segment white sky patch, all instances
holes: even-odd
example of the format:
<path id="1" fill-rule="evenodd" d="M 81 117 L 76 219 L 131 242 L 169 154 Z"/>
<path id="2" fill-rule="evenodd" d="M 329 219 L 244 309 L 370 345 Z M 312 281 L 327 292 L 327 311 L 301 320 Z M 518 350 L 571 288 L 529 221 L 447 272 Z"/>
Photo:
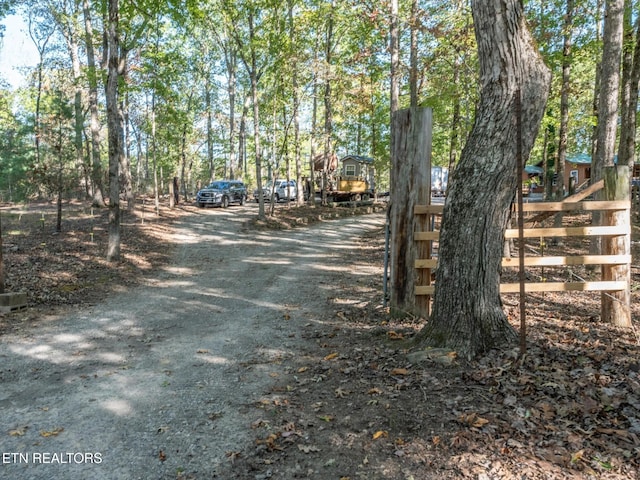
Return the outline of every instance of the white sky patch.
<path id="1" fill-rule="evenodd" d="M 0 23 L 5 26 L 4 36 L 0 41 L 0 77 L 8 82 L 13 89 L 23 85 L 24 77 L 20 69 L 26 67 L 33 67 L 37 65 L 38 61 L 38 53 L 36 48 L 28 33 L 28 28 L 22 17 L 17 15 L 10 15 L 3 19 Z"/>

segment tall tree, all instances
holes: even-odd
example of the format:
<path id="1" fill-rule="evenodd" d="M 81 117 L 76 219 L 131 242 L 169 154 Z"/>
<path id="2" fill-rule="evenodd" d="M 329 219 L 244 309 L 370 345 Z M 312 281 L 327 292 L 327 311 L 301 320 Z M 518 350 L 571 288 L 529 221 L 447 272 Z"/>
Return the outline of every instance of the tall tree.
<path id="1" fill-rule="evenodd" d="M 98 96 L 98 72 L 96 64 L 92 20 L 89 0 L 83 0 L 83 10 L 86 54 L 87 56 L 87 76 L 89 88 L 88 103 L 89 101 L 91 146 L 91 174 L 93 193 L 93 206 L 105 207 L 103 177 L 103 170 L 101 161 L 100 144 L 100 126 Z"/>
<path id="2" fill-rule="evenodd" d="M 108 53 L 108 71 L 106 92 L 109 154 L 109 222 L 107 260 L 116 261 L 120 259 L 120 218 L 121 214 L 119 197 L 120 193 L 120 167 L 123 155 L 123 135 L 121 111 L 119 104 L 119 83 L 122 73 L 122 60 L 120 56 L 119 0 L 108 0 L 108 20 L 107 31 Z"/>
<path id="3" fill-rule="evenodd" d="M 633 7 L 635 2 L 628 0 L 625 7 L 624 18 L 623 72 L 622 77 L 621 112 L 620 136 L 618 154 L 620 164 L 628 164 L 632 172 L 635 163 L 636 133 L 638 98 L 638 91 L 640 79 L 640 16 L 636 16 L 635 27 L 633 23 Z"/>
<path id="4" fill-rule="evenodd" d="M 36 101 L 34 125 L 35 158 L 37 164 L 40 160 L 40 147 L 41 133 L 40 118 L 41 110 L 40 110 L 43 91 L 45 61 L 45 57 L 49 43 L 55 31 L 55 26 L 48 16 L 47 9 L 40 6 L 34 8 L 30 13 L 28 23 L 29 31 L 29 35 L 37 49 L 39 57 L 37 68 L 37 74 Z"/>
<path id="5" fill-rule="evenodd" d="M 549 92 L 550 74 L 535 46 L 526 25 L 520 0 L 481 0 L 471 3 L 480 64 L 481 95 L 474 125 L 453 176 L 444 210 L 439 245 L 439 264 L 436 275 L 436 288 L 432 316 L 417 337 L 418 344 L 456 349 L 463 357 L 473 357 L 492 348 L 511 343 L 517 337 L 503 312 L 499 289 L 504 236 L 520 173 L 513 162 L 519 149 L 526 159 L 534 143 Z M 515 99 L 521 94 L 521 112 L 517 112 Z M 522 135 L 522 145 L 517 145 L 518 129 Z"/>
<path id="6" fill-rule="evenodd" d="M 603 167 L 614 165 L 614 161 L 617 133 L 618 108 L 620 84 L 620 72 L 622 56 L 624 0 L 606 0 L 605 7 L 602 59 L 600 71 L 600 87 L 598 91 L 597 124 L 595 132 L 595 142 L 591 173 L 591 181 L 595 182 L 603 178 Z M 591 242 L 590 252 L 595 254 L 600 251 L 601 243 L 599 238 L 594 237 Z M 592 212 L 592 222 L 596 225 L 600 223 L 602 216 L 600 212 Z"/>
<path id="7" fill-rule="evenodd" d="M 571 63 L 571 57 L 574 4 L 573 0 L 567 0 L 566 5 L 566 11 L 564 19 L 564 38 L 562 56 L 562 79 L 560 111 L 559 143 L 557 153 L 557 162 L 555 171 L 558 176 L 554 192 L 556 200 L 561 200 L 564 195 L 564 174 L 567 151 L 569 112 L 570 79 Z M 561 223 L 562 215 L 556 216 L 556 226 L 560 226 L 558 219 Z"/>
<path id="8" fill-rule="evenodd" d="M 622 53 L 624 0 L 606 0 L 605 13 L 601 78 L 601 85 L 599 98 L 597 136 L 597 142 L 593 161 L 592 180 L 596 181 L 602 178 L 602 171 L 604 167 L 614 165 L 614 160 L 617 129 L 619 93 L 620 87 L 620 72 Z"/>
<path id="9" fill-rule="evenodd" d="M 332 88 L 332 64 L 334 44 L 334 30 L 336 11 L 336 5 L 335 0 L 332 0 L 327 20 L 325 39 L 325 54 L 324 77 L 324 162 L 322 176 L 322 205 L 327 205 L 328 179 L 329 163 L 333 153 L 333 144 L 332 140 L 333 130 L 333 111 Z"/>

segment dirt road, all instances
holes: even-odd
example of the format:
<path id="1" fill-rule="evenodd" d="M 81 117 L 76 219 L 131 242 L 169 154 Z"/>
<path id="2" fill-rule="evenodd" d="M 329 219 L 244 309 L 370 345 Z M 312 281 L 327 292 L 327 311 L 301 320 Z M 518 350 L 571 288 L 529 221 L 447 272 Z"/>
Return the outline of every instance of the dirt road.
<path id="1" fill-rule="evenodd" d="M 146 286 L 112 297 L 88 311 L 80 311 L 29 331 L 0 336 L 0 477 L 15 479 L 116 479 L 215 478 L 221 464 L 251 441 L 250 426 L 255 419 L 255 404 L 276 378 L 286 375 L 279 360 L 295 356 L 304 341 L 298 333 L 303 326 L 322 321 L 328 310 L 327 299 L 334 296 L 339 284 L 332 279 L 336 272 L 353 275 L 371 274 L 359 262 L 353 237 L 382 227 L 384 214 L 341 219 L 291 231 L 252 232 L 241 229 L 247 217 L 255 214 L 255 205 L 225 209 L 206 209 L 179 225 L 175 236 L 166 240 L 179 244 L 174 265 L 158 275 Z"/>

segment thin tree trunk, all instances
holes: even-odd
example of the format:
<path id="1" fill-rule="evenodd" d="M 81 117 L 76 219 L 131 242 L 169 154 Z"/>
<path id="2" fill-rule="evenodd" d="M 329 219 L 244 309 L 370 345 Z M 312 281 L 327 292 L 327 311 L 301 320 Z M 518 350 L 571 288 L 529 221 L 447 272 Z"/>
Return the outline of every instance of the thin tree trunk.
<path id="1" fill-rule="evenodd" d="M 209 173 L 209 184 L 213 181 L 215 176 L 213 154 L 213 116 L 211 94 L 211 85 L 212 87 L 211 79 L 207 76 L 205 84 L 205 92 L 206 114 L 207 122 L 206 120 L 207 130 L 206 138 L 207 152 L 207 161 Z"/>
<path id="2" fill-rule="evenodd" d="M 41 118 L 40 120 L 43 83 L 44 58 L 48 43 L 53 33 L 53 29 L 47 32 L 40 41 L 32 29 L 33 28 L 32 19 L 29 17 L 29 34 L 38 52 L 39 58 L 37 69 L 37 86 L 36 103 L 34 123 L 35 164 L 39 164 L 40 160 L 40 144 L 42 132 L 41 129 Z"/>
<path id="3" fill-rule="evenodd" d="M 571 61 L 572 38 L 574 6 L 573 0 L 567 0 L 564 22 L 564 37 L 562 63 L 562 83 L 561 92 L 560 115 L 559 142 L 558 146 L 556 172 L 558 176 L 558 180 L 556 183 L 554 194 L 556 201 L 562 200 L 564 196 L 565 160 L 566 162 L 569 118 L 569 104 Z M 554 219 L 554 226 L 558 228 L 562 226 L 564 216 L 559 212 Z M 553 241 L 559 245 L 562 241 L 558 238 Z"/>
<path id="4" fill-rule="evenodd" d="M 91 176 L 93 191 L 93 206 L 100 207 L 105 207 L 103 180 L 103 175 L 100 152 L 100 124 L 98 108 L 98 84 L 95 57 L 95 53 L 93 43 L 93 33 L 89 0 L 83 0 L 83 8 L 85 27 L 88 74 L 89 92 L 88 96 L 90 116 L 91 146 L 91 159 L 92 163 Z"/>
<path id="5" fill-rule="evenodd" d="M 120 206 L 119 202 L 120 186 L 119 176 L 122 152 L 122 142 L 121 117 L 118 98 L 118 82 L 120 77 L 119 34 L 119 9 L 118 0 L 108 0 L 109 12 L 108 31 L 109 53 L 107 85 L 106 93 L 107 107 L 109 155 L 109 224 L 107 260 L 112 262 L 120 259 Z"/>
<path id="6" fill-rule="evenodd" d="M 78 51 L 78 42 L 76 34 L 72 27 L 65 27 L 65 37 L 71 58 L 74 89 L 74 143 L 76 158 L 76 167 L 79 173 L 84 170 L 84 142 L 83 138 L 84 122 L 84 117 L 82 105 L 81 69 Z"/>
<path id="7" fill-rule="evenodd" d="M 250 75 L 253 111 L 254 136 L 256 180 L 258 185 L 259 205 L 258 219 L 265 219 L 265 212 L 264 199 L 262 193 L 262 155 L 260 141 L 260 132 L 258 94 L 258 81 L 257 62 L 254 44 L 255 38 L 254 21 L 253 14 L 249 14 L 249 21 L 250 38 L 251 50 L 251 58 Z"/>
<path id="8" fill-rule="evenodd" d="M 418 107 L 418 25 L 419 21 L 418 16 L 418 0 L 412 0 L 411 6 L 410 29 L 410 64 L 409 77 L 410 99 L 410 107 Z M 454 71 L 457 75 L 457 70 Z"/>
<path id="9" fill-rule="evenodd" d="M 520 147 L 526 161 L 535 140 L 546 103 L 551 77 L 538 52 L 526 26 L 522 6 L 519 0 L 490 0 L 473 2 L 472 7 L 480 66 L 481 96 L 474 126 L 449 185 L 448 196 L 443 215 L 433 310 L 430 320 L 417 337 L 418 344 L 451 348 L 463 357 L 470 358 L 494 348 L 515 342 L 516 336 L 503 311 L 499 289 L 504 237 L 520 174 L 514 160 Z M 514 103 L 517 93 L 521 95 L 521 130 Z M 519 129 L 523 134 L 521 148 L 517 143 Z"/>
<path id="10" fill-rule="evenodd" d="M 131 161 L 129 151 L 129 134 L 128 126 L 129 122 L 127 121 L 129 109 L 128 94 L 127 94 L 124 101 L 119 103 L 119 111 L 121 127 L 121 147 L 122 151 L 120 157 L 120 186 L 127 203 L 127 211 L 132 212 L 135 206 L 135 201 L 133 191 L 133 182 L 131 170 Z M 123 52 L 121 56 L 120 69 L 121 67 L 121 76 L 126 76 L 126 62 L 127 52 Z"/>
<path id="11" fill-rule="evenodd" d="M 332 0 L 331 9 L 328 20 L 325 44 L 325 74 L 324 97 L 324 105 L 325 109 L 324 116 L 324 162 L 322 174 L 322 205 L 326 206 L 328 202 L 327 192 L 329 181 L 328 177 L 330 165 L 330 159 L 333 153 L 332 148 L 333 119 L 331 93 L 331 75 L 332 47 L 333 37 L 335 0 Z"/>
<path id="12" fill-rule="evenodd" d="M 294 129 L 294 155 L 295 173 L 297 189 L 296 204 L 299 205 L 304 202 L 304 189 L 302 183 L 301 170 L 302 172 L 301 158 L 300 135 L 299 110 L 300 96 L 298 74 L 298 65 L 297 56 L 292 57 L 292 97 L 293 107 L 292 118 Z M 295 39 L 296 35 L 293 10 L 294 6 L 291 0 L 288 3 L 289 37 Z"/>
<path id="13" fill-rule="evenodd" d="M 309 194 L 309 203 L 311 206 L 315 206 L 316 202 L 315 194 L 316 184 L 315 163 L 316 151 L 316 143 L 318 116 L 318 77 L 317 73 L 314 73 L 312 83 L 312 104 L 311 127 L 310 150 L 310 157 L 309 161 L 310 165 Z M 319 38 L 316 36 L 316 44 L 314 50 L 314 62 L 318 59 L 317 54 L 318 50 Z"/>
<path id="14" fill-rule="evenodd" d="M 249 104 L 251 96 L 247 94 L 243 103 L 242 115 L 240 120 L 238 140 L 238 153 L 240 165 L 244 175 L 248 175 L 248 166 L 246 161 L 247 153 L 246 155 L 247 147 L 247 129 L 246 127 L 249 108 Z"/>
<path id="15" fill-rule="evenodd" d="M 236 82 L 237 60 L 235 49 L 229 46 L 229 47 L 225 49 L 225 54 L 228 76 L 229 113 L 229 146 L 230 150 L 229 155 L 229 165 L 230 173 L 229 178 L 236 178 L 236 142 L 235 122 Z"/>

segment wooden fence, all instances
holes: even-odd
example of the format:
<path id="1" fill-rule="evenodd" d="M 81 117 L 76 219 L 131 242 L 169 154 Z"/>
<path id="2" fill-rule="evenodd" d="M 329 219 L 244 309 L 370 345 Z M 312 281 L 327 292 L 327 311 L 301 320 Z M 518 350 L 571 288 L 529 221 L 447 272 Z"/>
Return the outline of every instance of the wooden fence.
<path id="1" fill-rule="evenodd" d="M 540 227 L 536 226 L 536 220 L 547 218 L 559 213 L 567 215 L 577 212 L 606 212 L 601 216 L 605 222 L 614 216 L 605 213 L 623 213 L 622 217 L 629 218 L 631 204 L 629 200 L 607 201 L 569 201 L 584 195 L 572 197 L 560 202 L 534 202 L 523 204 L 523 214 L 530 219 L 523 233 L 523 239 L 539 239 L 543 243 L 545 238 L 596 237 L 615 239 L 622 239 L 623 251 L 605 251 L 601 254 L 556 255 L 552 256 L 526 254 L 524 260 L 525 267 L 571 267 L 579 265 L 602 265 L 601 279 L 596 281 L 536 282 L 525 282 L 524 287 L 525 292 L 566 292 L 571 291 L 616 292 L 627 292 L 627 300 L 630 287 L 630 278 L 628 274 L 620 276 L 610 271 L 623 266 L 629 272 L 631 263 L 630 244 L 630 222 L 614 222 L 598 226 L 586 225 L 580 226 Z M 415 261 L 415 266 L 423 283 L 415 287 L 415 297 L 425 296 L 432 297 L 435 291 L 435 285 L 432 281 L 432 273 L 437 267 L 437 257 L 429 253 L 428 258 L 420 258 Z M 415 215 L 428 217 L 429 221 L 422 221 L 423 225 L 433 226 L 438 224 L 433 219 L 442 214 L 444 205 L 417 205 L 414 210 Z M 436 252 L 435 244 L 439 238 L 439 230 L 434 227 L 414 234 L 415 242 L 428 242 L 427 248 L 418 248 L 423 252 Z M 500 283 L 500 293 L 519 293 L 520 283 Z M 519 258 L 506 257 L 501 260 L 504 268 L 519 268 Z M 505 239 L 519 239 L 519 229 L 506 229 Z M 587 192 L 592 193 L 603 186 L 601 181 Z"/>

